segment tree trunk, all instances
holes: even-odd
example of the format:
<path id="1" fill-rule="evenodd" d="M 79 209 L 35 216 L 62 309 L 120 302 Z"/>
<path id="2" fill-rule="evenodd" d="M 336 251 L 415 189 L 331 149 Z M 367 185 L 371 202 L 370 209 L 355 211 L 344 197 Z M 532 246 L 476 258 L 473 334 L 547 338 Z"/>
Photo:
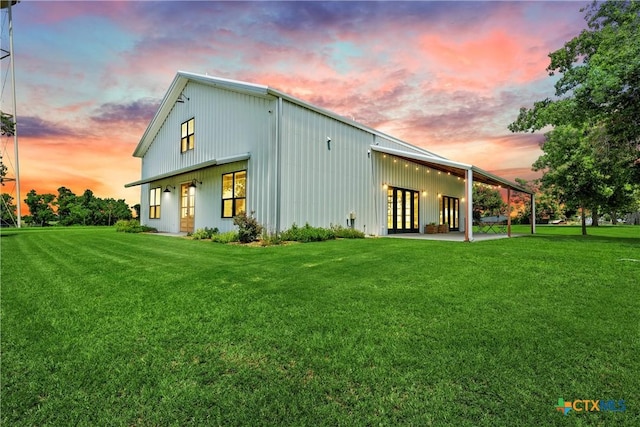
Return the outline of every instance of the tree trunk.
<path id="1" fill-rule="evenodd" d="M 595 227 L 599 226 L 599 222 L 600 216 L 598 212 L 597 208 L 593 208 L 592 211 L 591 218 L 592 216 L 592 222 L 591 226 L 594 227 Z"/>
<path id="2" fill-rule="evenodd" d="M 617 225 L 618 223 L 617 212 L 613 211 L 610 213 L 611 219 L 612 226 L 613 225 Z"/>
<path id="3" fill-rule="evenodd" d="M 583 206 L 581 209 L 581 219 L 582 231 L 582 235 L 587 235 L 586 221 L 585 210 Z"/>

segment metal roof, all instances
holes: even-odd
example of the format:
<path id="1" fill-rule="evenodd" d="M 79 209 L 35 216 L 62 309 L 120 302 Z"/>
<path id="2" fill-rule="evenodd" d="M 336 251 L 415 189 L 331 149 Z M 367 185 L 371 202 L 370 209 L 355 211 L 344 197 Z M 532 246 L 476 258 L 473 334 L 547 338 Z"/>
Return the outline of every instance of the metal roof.
<path id="1" fill-rule="evenodd" d="M 137 157 L 143 157 L 156 135 L 189 81 L 193 81 L 201 84 L 260 97 L 282 98 L 290 102 L 370 133 L 387 139 L 414 151 L 439 158 L 440 156 L 425 149 L 410 144 L 394 137 L 323 108 L 314 105 L 273 88 L 264 85 L 181 71 L 177 72 L 155 115 L 148 126 L 134 151 L 133 155 Z"/>
<path id="2" fill-rule="evenodd" d="M 413 145 L 377 130 L 292 96 L 273 88 L 263 85 L 182 71 L 181 71 L 177 72 L 155 115 L 146 129 L 133 154 L 137 157 L 143 157 L 167 117 L 190 80 L 202 84 L 260 97 L 282 98 L 290 102 L 354 127 L 389 140 L 406 148 L 411 151 L 397 150 L 376 145 L 371 146 L 372 150 L 386 153 L 428 165 L 434 169 L 443 171 L 455 176 L 464 177 L 464 171 L 472 170 L 475 181 L 497 186 L 502 186 L 526 193 L 531 194 L 530 191 L 512 182 L 472 165 L 449 160 L 425 149 Z M 187 169 L 174 172 L 166 176 L 171 176 L 210 166 L 216 164 L 216 160 L 211 160 Z M 161 175 L 132 183 L 126 186 L 137 185 L 166 177 Z M 205 164 L 209 166 L 200 166 Z"/>
<path id="3" fill-rule="evenodd" d="M 131 187 L 148 183 L 166 178 L 175 176 L 199 170 L 213 166 L 226 164 L 249 159 L 251 156 L 249 152 L 236 155 L 202 162 L 194 165 L 169 172 L 153 176 L 126 184 L 125 183 L 125 188 Z"/>

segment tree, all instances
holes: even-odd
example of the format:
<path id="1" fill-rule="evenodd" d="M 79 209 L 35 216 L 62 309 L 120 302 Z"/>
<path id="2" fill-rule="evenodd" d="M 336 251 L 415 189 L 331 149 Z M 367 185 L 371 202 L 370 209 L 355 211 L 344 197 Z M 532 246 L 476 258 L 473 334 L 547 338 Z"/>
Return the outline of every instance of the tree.
<path id="1" fill-rule="evenodd" d="M 591 134 L 586 133 L 584 129 L 578 129 L 568 125 L 557 127 L 546 134 L 542 149 L 544 153 L 533 165 L 534 170 L 543 171 L 543 175 L 541 179 L 542 187 L 556 196 L 560 202 L 572 207 L 581 208 L 582 212 L 582 234 L 587 235 L 586 228 L 585 209 L 598 206 L 611 195 L 611 190 L 606 183 L 606 177 L 599 166 Z"/>
<path id="2" fill-rule="evenodd" d="M 14 198 L 9 194 L 3 192 L 1 196 L 0 207 L 0 220 L 2 225 L 16 225 L 16 216 L 17 206 L 13 202 Z"/>
<path id="3" fill-rule="evenodd" d="M 77 196 L 69 189 L 63 186 L 58 188 L 58 195 L 54 205 L 58 206 L 57 207 L 57 211 L 58 219 L 61 225 L 71 225 L 75 223 L 74 219 L 71 214 L 72 209 L 77 202 Z"/>
<path id="4" fill-rule="evenodd" d="M 50 193 L 38 195 L 33 188 L 27 195 L 27 197 L 24 201 L 28 206 L 33 222 L 42 226 L 48 225 L 48 222 L 54 220 L 56 216 L 52 208 L 52 203 L 55 199 L 55 195 Z"/>
<path id="5" fill-rule="evenodd" d="M 6 114 L 0 110 L 0 134 L 3 136 L 13 136 L 15 132 L 15 124 L 11 115 Z"/>
<path id="6" fill-rule="evenodd" d="M 548 187 L 552 186 L 557 194 L 562 193 L 569 205 L 577 203 L 582 208 L 590 207 L 597 217 L 599 210 L 614 211 L 624 209 L 640 181 L 640 2 L 632 0 L 622 1 L 594 2 L 585 9 L 588 28 L 569 41 L 560 49 L 550 54 L 549 75 L 562 74 L 555 86 L 556 98 L 535 102 L 532 109 L 521 108 L 518 117 L 508 128 L 514 132 L 536 131 L 550 125 L 558 132 L 547 134 L 545 153 L 533 167 L 555 175 L 542 180 Z M 577 189 L 590 187 L 599 190 L 595 193 L 571 194 Z M 569 173 L 567 179 L 560 178 L 559 173 Z M 590 184 L 586 182 L 588 176 L 596 180 Z M 588 156 L 578 160 L 576 153 Z M 558 150 L 558 156 L 553 154 L 552 150 Z"/>
<path id="7" fill-rule="evenodd" d="M 541 188 L 539 180 L 529 181 L 519 178 L 514 179 L 521 187 L 530 191 L 535 194 L 536 216 L 536 223 L 541 223 L 553 219 L 557 219 L 562 211 L 556 197 Z M 517 222 L 529 224 L 531 216 L 531 199 L 529 195 L 524 196 L 524 194 L 519 192 L 513 192 L 511 199 L 512 205 L 520 208 L 517 218 Z"/>
<path id="8" fill-rule="evenodd" d="M 473 217 L 476 221 L 483 217 L 488 215 L 495 216 L 502 214 L 506 208 L 506 204 L 502 198 L 500 191 L 489 186 L 481 185 L 473 185 Z"/>
<path id="9" fill-rule="evenodd" d="M 640 131 L 640 91 L 640 2 L 633 1 L 620 1 L 595 2 L 580 11 L 585 11 L 588 28 L 569 41 L 560 49 L 550 54 L 551 62 L 547 69 L 550 76 L 560 72 L 562 76 L 555 84 L 557 100 L 546 99 L 535 103 L 533 109 L 522 108 L 516 121 L 509 126 L 512 131 L 532 131 L 539 130 L 548 125 L 558 125 L 571 124 L 577 127 L 584 125 L 605 124 L 608 133 L 619 142 L 638 146 Z"/>
<path id="10" fill-rule="evenodd" d="M 2 156 L 0 156 L 0 185 L 4 185 L 5 177 L 7 173 L 8 168 L 4 164 L 2 160 Z"/>

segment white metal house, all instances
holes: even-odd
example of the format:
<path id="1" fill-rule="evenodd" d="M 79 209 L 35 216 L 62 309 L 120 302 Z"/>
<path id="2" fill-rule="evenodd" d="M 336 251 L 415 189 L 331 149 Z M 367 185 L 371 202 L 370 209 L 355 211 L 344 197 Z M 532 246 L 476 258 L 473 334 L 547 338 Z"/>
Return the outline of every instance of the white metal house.
<path id="1" fill-rule="evenodd" d="M 292 224 L 328 227 L 332 224 L 348 225 L 372 235 L 422 232 L 427 223 L 447 223 L 452 230 L 464 231 L 467 240 L 472 240 L 471 212 L 473 180 L 526 192 L 515 184 L 470 165 L 449 160 L 266 86 L 183 72 L 178 72 L 133 154 L 142 159 L 142 178 L 125 186 L 141 185 L 141 220 L 145 224 L 166 232 L 187 232 L 206 227 L 217 227 L 221 232 L 233 229 L 232 217 L 241 211 L 253 212 L 260 223 L 273 232 L 289 228 Z"/>

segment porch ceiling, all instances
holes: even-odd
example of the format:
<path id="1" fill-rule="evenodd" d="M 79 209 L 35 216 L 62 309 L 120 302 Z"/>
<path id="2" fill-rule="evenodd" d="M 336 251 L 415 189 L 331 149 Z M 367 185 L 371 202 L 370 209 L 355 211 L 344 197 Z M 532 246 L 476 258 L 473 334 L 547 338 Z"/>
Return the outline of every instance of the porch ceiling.
<path id="1" fill-rule="evenodd" d="M 453 161 L 447 159 L 435 157 L 431 157 L 421 154 L 372 145 L 370 147 L 372 151 L 388 154 L 415 163 L 417 163 L 448 174 L 465 179 L 467 169 L 473 172 L 473 181 L 505 188 L 510 188 L 517 191 L 529 194 L 532 193 L 517 184 L 472 165 Z"/>

